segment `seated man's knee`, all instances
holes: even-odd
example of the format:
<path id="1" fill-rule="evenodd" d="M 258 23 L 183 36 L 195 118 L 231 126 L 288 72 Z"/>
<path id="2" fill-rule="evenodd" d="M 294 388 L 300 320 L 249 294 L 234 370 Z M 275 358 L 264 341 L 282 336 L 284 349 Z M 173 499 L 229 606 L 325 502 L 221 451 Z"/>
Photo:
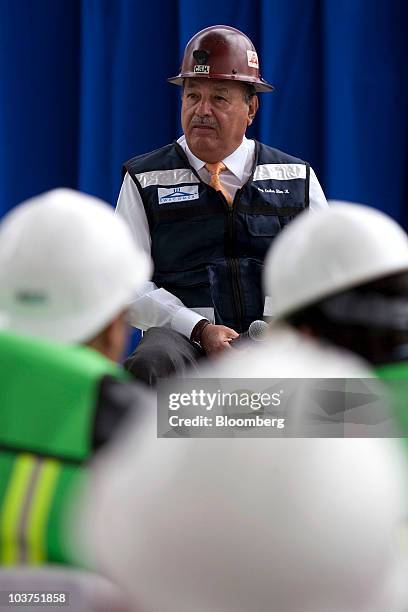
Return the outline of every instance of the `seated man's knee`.
<path id="1" fill-rule="evenodd" d="M 192 345 L 188 339 L 173 330 L 169 330 L 164 328 L 151 328 L 144 335 L 141 341 L 134 352 L 125 362 L 125 367 L 132 375 L 150 386 L 154 386 L 159 378 L 165 378 L 175 374 L 180 374 L 185 372 L 188 368 L 193 367 L 199 356 L 196 348 Z"/>

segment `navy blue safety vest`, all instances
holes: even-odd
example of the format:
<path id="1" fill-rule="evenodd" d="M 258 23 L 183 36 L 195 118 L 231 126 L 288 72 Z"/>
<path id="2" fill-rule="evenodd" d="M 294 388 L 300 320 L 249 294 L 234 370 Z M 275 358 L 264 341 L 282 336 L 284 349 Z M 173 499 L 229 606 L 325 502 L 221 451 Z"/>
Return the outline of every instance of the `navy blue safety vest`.
<path id="1" fill-rule="evenodd" d="M 262 318 L 264 309 L 264 297 L 262 289 L 262 273 L 264 257 L 273 240 L 285 225 L 309 205 L 309 189 L 310 167 L 303 161 L 255 141 L 255 161 L 250 179 L 235 195 L 233 205 L 229 206 L 223 195 L 202 181 L 196 171 L 191 167 L 183 150 L 177 142 L 144 155 L 138 156 L 127 162 L 124 167 L 136 184 L 144 204 L 150 230 L 155 271 L 153 281 L 179 298 L 189 308 L 214 308 L 215 322 L 232 328 L 239 332 L 245 331 L 253 320 Z"/>

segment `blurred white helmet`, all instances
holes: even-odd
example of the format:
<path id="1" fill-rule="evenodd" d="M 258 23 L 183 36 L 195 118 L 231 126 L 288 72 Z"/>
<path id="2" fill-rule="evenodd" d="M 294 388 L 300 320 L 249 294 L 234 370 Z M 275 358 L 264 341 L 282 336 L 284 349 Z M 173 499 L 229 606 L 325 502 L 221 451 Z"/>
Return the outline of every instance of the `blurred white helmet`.
<path id="1" fill-rule="evenodd" d="M 120 441 L 110 465 L 103 458 L 94 481 L 88 528 L 100 563 L 109 576 L 132 596 L 135 609 L 180 612 L 402 612 L 406 609 L 408 591 L 405 558 L 396 538 L 406 511 L 405 463 L 395 440 L 361 439 L 220 439 L 150 440 L 146 429 L 144 435 Z"/>
<path id="2" fill-rule="evenodd" d="M 328 208 L 315 213 L 304 213 L 287 227 L 276 239 L 265 260 L 264 278 L 265 292 L 270 297 L 272 314 L 278 319 L 336 293 L 392 274 L 408 270 L 408 236 L 398 224 L 384 213 L 366 206 L 341 202 L 333 202 Z"/>
<path id="3" fill-rule="evenodd" d="M 56 189 L 22 203 L 10 212 L 0 225 L 0 311 L 6 316 L 8 328 L 21 333 L 64 342 L 81 342 L 91 339 L 100 331 L 131 301 L 135 291 L 149 278 L 151 264 L 145 254 L 137 248 L 126 224 L 116 215 L 111 207 L 96 198 L 67 189 Z"/>

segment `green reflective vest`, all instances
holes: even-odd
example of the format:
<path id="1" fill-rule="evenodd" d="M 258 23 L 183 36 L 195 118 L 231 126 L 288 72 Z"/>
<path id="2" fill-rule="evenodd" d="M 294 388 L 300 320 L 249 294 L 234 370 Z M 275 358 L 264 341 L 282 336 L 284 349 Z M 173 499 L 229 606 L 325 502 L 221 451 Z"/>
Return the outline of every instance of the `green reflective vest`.
<path id="1" fill-rule="evenodd" d="M 101 355 L 86 347 L 58 345 L 21 337 L 3 330 L 0 334 L 0 565 L 10 565 L 22 563 L 68 562 L 67 555 L 64 551 L 64 513 L 71 489 L 85 473 L 83 464 L 92 454 L 92 439 L 99 382 L 104 375 L 123 376 L 119 367 Z"/>
<path id="2" fill-rule="evenodd" d="M 376 373 L 379 378 L 383 380 L 390 391 L 391 395 L 392 406 L 406 444 L 408 445 L 408 362 L 401 362 L 384 365 L 376 368 Z"/>

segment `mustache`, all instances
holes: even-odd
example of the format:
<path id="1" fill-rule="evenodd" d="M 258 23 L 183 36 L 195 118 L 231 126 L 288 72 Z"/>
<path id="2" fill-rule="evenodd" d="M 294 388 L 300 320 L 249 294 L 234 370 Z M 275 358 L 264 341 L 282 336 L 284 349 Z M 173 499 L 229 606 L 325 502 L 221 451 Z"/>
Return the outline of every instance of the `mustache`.
<path id="1" fill-rule="evenodd" d="M 191 122 L 191 127 L 200 126 L 200 127 L 204 127 L 217 128 L 218 126 L 217 122 L 210 118 L 206 118 L 194 117 Z"/>

